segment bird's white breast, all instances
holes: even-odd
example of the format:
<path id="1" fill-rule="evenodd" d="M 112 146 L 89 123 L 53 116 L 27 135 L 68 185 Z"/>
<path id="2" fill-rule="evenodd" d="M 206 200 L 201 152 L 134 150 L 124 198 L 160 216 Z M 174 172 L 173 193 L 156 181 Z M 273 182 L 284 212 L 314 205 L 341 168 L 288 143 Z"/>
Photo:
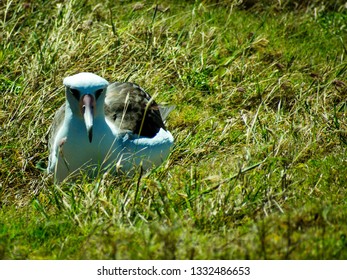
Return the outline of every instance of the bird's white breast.
<path id="1" fill-rule="evenodd" d="M 140 137 L 131 133 L 121 133 L 114 127 L 110 127 L 106 121 L 96 119 L 94 125 L 93 139 L 91 143 L 89 142 L 83 121 L 78 119 L 72 119 L 67 127 L 61 129 L 58 134 L 56 146 L 58 150 L 57 158 L 56 175 L 56 179 L 59 183 L 71 174 L 79 174 L 81 170 L 87 171 L 87 175 L 92 177 L 96 176 L 98 172 L 108 169 L 115 174 L 120 171 L 127 173 L 131 171 L 137 166 L 141 166 L 145 169 L 160 165 L 168 156 L 173 142 L 173 138 L 170 132 L 161 129 L 156 136 L 152 138 Z M 64 144 L 59 147 L 60 139 L 65 139 Z"/>
<path id="2" fill-rule="evenodd" d="M 74 118 L 67 125 L 62 127 L 59 131 L 55 145 L 58 152 L 57 154 L 58 160 L 56 168 L 56 180 L 61 181 L 70 174 L 79 173 L 79 171 L 88 169 L 89 175 L 95 176 L 95 172 L 104 167 L 108 162 L 104 161 L 108 159 L 108 155 L 112 153 L 113 155 L 118 154 L 118 149 L 119 147 L 117 138 L 114 135 L 111 130 L 104 121 L 99 121 L 96 119 L 94 123 L 94 136 L 92 142 L 90 143 L 86 134 L 85 126 L 82 120 Z M 60 146 L 61 140 L 58 139 L 65 139 L 64 143 Z M 111 158 L 116 159 L 116 155 Z"/>

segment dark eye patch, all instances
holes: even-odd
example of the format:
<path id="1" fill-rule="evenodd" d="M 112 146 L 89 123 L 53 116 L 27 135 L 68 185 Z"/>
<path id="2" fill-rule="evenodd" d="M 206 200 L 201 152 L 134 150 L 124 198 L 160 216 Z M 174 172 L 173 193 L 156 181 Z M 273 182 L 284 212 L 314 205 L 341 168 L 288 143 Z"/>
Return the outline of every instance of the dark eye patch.
<path id="1" fill-rule="evenodd" d="M 80 94 L 80 92 L 76 89 L 70 89 L 71 92 L 74 97 L 78 100 L 79 100 Z"/>
<path id="2" fill-rule="evenodd" d="M 96 100 L 99 98 L 103 91 L 103 89 L 100 89 L 95 92 L 95 96 Z"/>

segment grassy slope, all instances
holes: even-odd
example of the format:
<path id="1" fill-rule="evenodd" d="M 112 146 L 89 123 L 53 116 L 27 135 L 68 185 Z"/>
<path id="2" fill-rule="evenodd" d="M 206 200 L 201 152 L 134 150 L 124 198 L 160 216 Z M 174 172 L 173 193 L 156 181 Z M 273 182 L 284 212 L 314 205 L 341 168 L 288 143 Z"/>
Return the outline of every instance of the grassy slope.
<path id="1" fill-rule="evenodd" d="M 318 4 L 297 10 L 282 10 L 274 6 L 245 10 L 225 5 L 164 2 L 171 10 L 154 12 L 149 1 L 142 7 L 131 2 L 99 4 L 95 1 L 69 1 L 70 4 L 48 1 L 41 5 L 18 1 L 1 3 L 0 88 L 2 97 L 0 101 L 0 257 L 8 259 L 114 259 L 276 259 L 347 259 L 346 163 L 346 98 L 347 94 L 346 53 L 347 10 L 335 8 L 324 9 Z M 133 178 L 113 178 L 107 175 L 90 182 L 83 182 L 72 185 L 54 186 L 51 179 L 35 166 L 47 160 L 46 133 L 54 112 L 64 101 L 62 78 L 80 71 L 92 71 L 112 81 L 126 79 L 139 83 L 161 102 L 174 104 L 178 107 L 169 117 L 168 125 L 177 140 L 172 154 L 164 165 L 148 174 L 138 174 Z"/>

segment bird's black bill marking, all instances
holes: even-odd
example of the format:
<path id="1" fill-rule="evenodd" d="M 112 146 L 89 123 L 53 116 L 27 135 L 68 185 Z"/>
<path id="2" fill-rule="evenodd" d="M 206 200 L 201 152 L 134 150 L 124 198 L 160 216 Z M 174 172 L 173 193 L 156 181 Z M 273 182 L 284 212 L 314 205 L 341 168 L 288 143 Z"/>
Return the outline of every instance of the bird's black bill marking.
<path id="1" fill-rule="evenodd" d="M 87 130 L 88 134 L 88 138 L 90 143 L 92 142 L 93 135 L 93 131 L 91 128 L 88 132 Z"/>

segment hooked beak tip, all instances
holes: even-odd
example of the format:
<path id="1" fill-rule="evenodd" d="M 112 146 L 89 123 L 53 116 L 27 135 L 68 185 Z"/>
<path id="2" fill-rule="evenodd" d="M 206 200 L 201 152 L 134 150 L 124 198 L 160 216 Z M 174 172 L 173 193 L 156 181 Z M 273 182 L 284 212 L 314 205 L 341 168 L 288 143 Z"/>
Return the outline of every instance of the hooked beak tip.
<path id="1" fill-rule="evenodd" d="M 90 144 L 92 141 L 93 136 L 92 129 L 93 128 L 90 128 L 88 132 L 88 137 Z"/>

